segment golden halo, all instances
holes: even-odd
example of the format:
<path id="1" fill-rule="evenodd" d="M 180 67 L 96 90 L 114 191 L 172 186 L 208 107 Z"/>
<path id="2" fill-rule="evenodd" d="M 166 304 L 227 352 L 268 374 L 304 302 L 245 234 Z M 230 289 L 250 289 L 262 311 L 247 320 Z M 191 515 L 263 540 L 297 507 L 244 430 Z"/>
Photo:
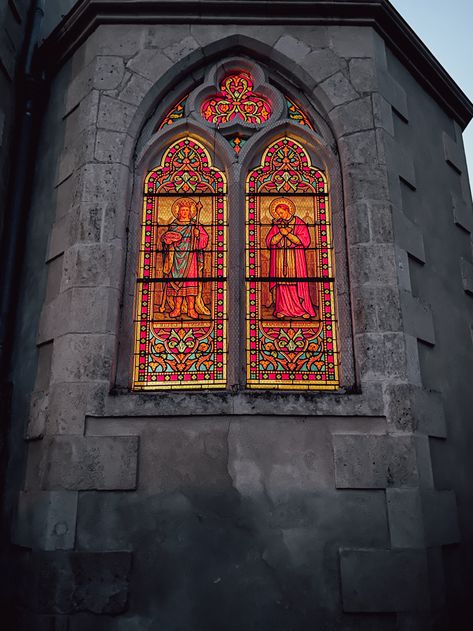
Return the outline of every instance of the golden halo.
<path id="1" fill-rule="evenodd" d="M 294 203 L 290 199 L 284 198 L 277 198 L 270 203 L 269 210 L 270 213 L 273 218 L 278 219 L 278 215 L 276 215 L 276 207 L 280 204 L 286 204 L 289 208 L 291 213 L 291 217 L 293 216 L 296 210 Z"/>
<path id="2" fill-rule="evenodd" d="M 192 199 L 183 197 L 178 199 L 172 204 L 171 211 L 174 217 L 178 219 L 178 210 L 181 204 L 184 203 L 191 206 L 191 211 L 190 218 L 192 219 L 196 216 L 197 210 L 197 206 L 196 202 Z"/>

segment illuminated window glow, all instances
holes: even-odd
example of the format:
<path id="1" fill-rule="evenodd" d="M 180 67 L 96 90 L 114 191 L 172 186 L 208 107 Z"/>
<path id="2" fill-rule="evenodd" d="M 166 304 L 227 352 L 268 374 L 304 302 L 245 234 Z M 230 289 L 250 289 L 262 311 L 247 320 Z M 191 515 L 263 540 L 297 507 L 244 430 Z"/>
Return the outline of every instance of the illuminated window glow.
<path id="1" fill-rule="evenodd" d="M 183 118 L 185 114 L 185 105 L 189 95 L 186 95 L 168 112 L 162 121 L 158 129 L 161 129 L 166 126 L 170 125 L 179 120 Z"/>
<path id="2" fill-rule="evenodd" d="M 213 124 L 220 125 L 231 122 L 236 119 L 251 124 L 262 124 L 270 118 L 272 112 L 270 103 L 266 97 L 253 91 L 253 82 L 249 73 L 242 72 L 229 75 L 221 82 L 221 91 L 205 100 L 201 107 L 201 113 L 204 119 Z"/>
<path id="3" fill-rule="evenodd" d="M 141 244 L 136 294 L 135 341 L 133 376 L 133 389 L 222 388 L 226 386 L 226 220 L 226 182 L 224 174 L 212 166 L 208 151 L 194 139 L 186 138 L 173 143 L 165 153 L 159 166 L 150 171 L 145 179 Z"/>
<path id="4" fill-rule="evenodd" d="M 299 124 L 303 126 L 307 126 L 311 129 L 315 129 L 311 123 L 308 118 L 299 106 L 293 101 L 286 96 L 286 101 L 288 109 L 289 118 L 295 121 Z"/>
<path id="5" fill-rule="evenodd" d="M 332 257 L 331 215 L 327 177 L 321 170 L 313 167 L 305 149 L 292 139 L 285 137 L 272 143 L 264 153 L 260 166 L 250 172 L 247 179 L 246 226 L 247 252 L 246 260 L 247 298 L 247 386 L 253 388 L 304 389 L 338 389 L 338 361 L 334 290 L 334 273 Z"/>

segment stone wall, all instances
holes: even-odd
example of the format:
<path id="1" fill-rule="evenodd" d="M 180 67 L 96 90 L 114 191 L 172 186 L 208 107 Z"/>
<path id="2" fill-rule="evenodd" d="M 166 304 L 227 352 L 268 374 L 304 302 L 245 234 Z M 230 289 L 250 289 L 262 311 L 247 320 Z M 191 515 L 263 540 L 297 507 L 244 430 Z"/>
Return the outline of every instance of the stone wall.
<path id="1" fill-rule="evenodd" d="M 99 26 L 54 78 L 36 178 L 16 359 L 16 419 L 27 418 L 28 463 L 13 540 L 23 550 L 26 572 L 21 601 L 25 608 L 20 628 L 128 631 L 134 629 L 298 629 L 376 630 L 443 629 L 448 615 L 446 580 L 457 565 L 460 536 L 467 541 L 469 508 L 457 515 L 455 489 L 463 511 L 467 483 L 448 473 L 448 454 L 458 454 L 459 428 L 471 398 L 460 370 L 454 386 L 445 387 L 443 361 L 457 374 L 450 349 L 458 349 L 466 376 L 472 353 L 460 350 L 471 343 L 468 313 L 471 287 L 469 237 L 471 209 L 458 127 L 395 60 L 377 33 L 369 27 L 202 25 Z M 126 265 L 128 220 L 135 166 L 134 146 L 158 103 L 179 83 L 222 56 L 247 54 L 284 76 L 325 115 L 338 145 L 344 192 L 355 358 L 359 392 L 311 395 L 255 393 L 189 394 L 139 394 L 113 390 L 122 331 L 120 325 Z M 452 315 L 437 296 L 455 302 L 456 327 L 447 326 Z M 439 249 L 440 234 L 450 245 Z"/>

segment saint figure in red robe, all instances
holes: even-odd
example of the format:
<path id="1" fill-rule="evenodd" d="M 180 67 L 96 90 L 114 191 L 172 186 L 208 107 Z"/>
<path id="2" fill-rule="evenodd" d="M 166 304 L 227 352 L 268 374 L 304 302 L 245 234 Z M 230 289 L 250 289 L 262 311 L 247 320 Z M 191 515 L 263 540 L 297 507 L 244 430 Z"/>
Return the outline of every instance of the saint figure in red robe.
<path id="1" fill-rule="evenodd" d="M 315 316 L 315 311 L 309 292 L 307 265 L 305 250 L 309 247 L 311 240 L 307 224 L 295 214 L 295 207 L 293 201 L 283 198 L 271 202 L 270 211 L 274 218 L 272 226 L 266 238 L 266 244 L 270 251 L 270 289 L 272 293 L 274 308 L 274 316 L 278 318 L 309 318 Z"/>

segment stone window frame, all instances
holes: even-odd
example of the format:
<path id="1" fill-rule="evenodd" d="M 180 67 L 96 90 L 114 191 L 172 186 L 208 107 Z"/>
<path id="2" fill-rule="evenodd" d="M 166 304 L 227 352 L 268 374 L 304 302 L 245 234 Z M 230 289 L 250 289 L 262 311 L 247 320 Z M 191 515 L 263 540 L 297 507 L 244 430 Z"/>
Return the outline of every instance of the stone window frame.
<path id="1" fill-rule="evenodd" d="M 357 392 L 353 351 L 353 332 L 350 307 L 346 234 L 341 168 L 333 134 L 320 109 L 299 93 L 281 76 L 274 72 L 268 72 L 248 57 L 227 57 L 206 70 L 204 81 L 195 79 L 192 87 L 187 80 L 158 105 L 153 116 L 148 120 L 138 141 L 135 157 L 128 228 L 128 242 L 119 346 L 113 392 L 130 394 L 152 400 L 161 401 L 167 397 L 184 395 L 197 403 L 197 399 L 215 400 L 215 410 L 218 414 L 218 400 L 230 394 L 242 395 L 250 409 L 253 401 L 266 394 L 272 397 L 297 398 L 303 409 L 310 409 L 314 397 L 338 395 Z M 228 347 L 227 388 L 209 391 L 172 390 L 166 391 L 135 391 L 131 389 L 134 336 L 133 316 L 142 206 L 142 186 L 147 173 L 157 164 L 170 144 L 186 136 L 195 137 L 210 152 L 214 166 L 225 172 L 228 184 L 227 204 L 229 208 L 239 208 L 239 213 L 229 213 L 228 238 L 228 313 L 240 312 L 236 334 L 229 321 Z M 340 360 L 340 388 L 334 391 L 312 390 L 293 391 L 268 389 L 256 390 L 246 388 L 246 360 L 244 344 L 246 323 L 244 269 L 236 273 L 239 262 L 244 259 L 245 183 L 248 172 L 259 164 L 263 152 L 280 134 L 286 134 L 300 142 L 309 153 L 314 164 L 318 164 L 329 174 L 336 275 L 335 298 L 337 306 Z M 198 115 L 198 104 L 209 91 L 217 89 L 222 70 L 227 72 L 237 67 L 256 75 L 255 88 L 263 84 L 265 92 L 275 97 L 276 114 L 265 124 L 256 129 L 237 155 L 220 131 Z M 283 117 L 283 94 L 304 104 L 312 118 L 317 121 L 319 133 Z M 190 93 L 184 118 L 153 133 L 164 114 L 186 93 Z M 229 126 L 231 132 L 237 132 L 244 126 L 236 125 Z"/>

